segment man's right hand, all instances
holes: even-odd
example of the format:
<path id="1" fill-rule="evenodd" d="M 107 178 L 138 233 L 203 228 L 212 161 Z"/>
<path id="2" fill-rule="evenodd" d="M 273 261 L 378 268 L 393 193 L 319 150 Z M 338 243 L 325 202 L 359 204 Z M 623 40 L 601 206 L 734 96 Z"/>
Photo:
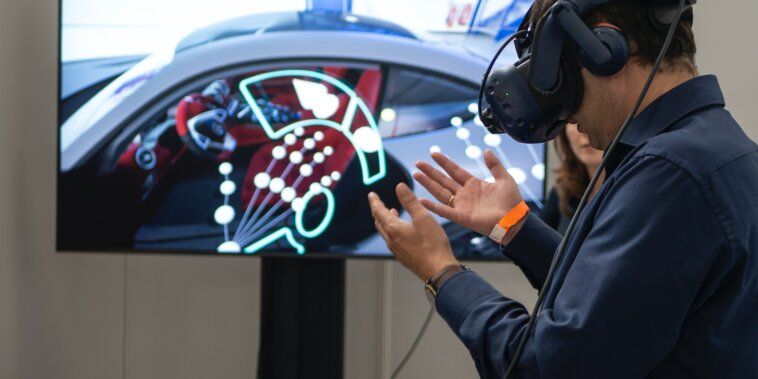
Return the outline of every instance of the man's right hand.
<path id="1" fill-rule="evenodd" d="M 494 179 L 493 183 L 479 179 L 453 162 L 443 154 L 433 153 L 432 158 L 448 175 L 436 169 L 431 165 L 425 162 L 417 162 L 416 166 L 421 170 L 412 176 L 437 199 L 440 203 L 427 199 L 421 199 L 421 203 L 429 210 L 453 222 L 487 236 L 502 217 L 522 200 L 517 184 L 491 150 L 487 150 L 484 154 L 484 160 Z"/>

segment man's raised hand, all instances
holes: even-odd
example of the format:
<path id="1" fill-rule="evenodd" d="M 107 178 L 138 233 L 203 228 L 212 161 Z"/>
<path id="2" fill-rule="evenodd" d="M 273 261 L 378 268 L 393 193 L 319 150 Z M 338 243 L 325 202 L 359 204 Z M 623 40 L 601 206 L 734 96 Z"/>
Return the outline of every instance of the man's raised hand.
<path id="1" fill-rule="evenodd" d="M 369 196 L 369 202 L 377 230 L 383 238 L 394 255 L 401 263 L 413 272 L 422 280 L 426 280 L 444 268 L 458 262 L 453 254 L 446 234 L 442 228 L 432 216 L 421 204 L 408 186 L 402 183 L 397 186 L 396 191 L 399 201 L 411 216 L 411 222 L 400 220 L 398 212 L 394 209 L 389 210 L 378 196 L 372 192 Z"/>
<path id="2" fill-rule="evenodd" d="M 484 160 L 494 179 L 493 183 L 479 179 L 456 164 L 443 154 L 433 153 L 431 158 L 444 170 L 444 174 L 426 162 L 419 162 L 415 165 L 422 171 L 414 173 L 414 178 L 432 194 L 438 202 L 427 199 L 420 199 L 422 205 L 440 216 L 484 235 L 488 235 L 493 227 L 505 214 L 519 203 L 522 199 L 516 183 L 490 149 L 484 152 Z"/>

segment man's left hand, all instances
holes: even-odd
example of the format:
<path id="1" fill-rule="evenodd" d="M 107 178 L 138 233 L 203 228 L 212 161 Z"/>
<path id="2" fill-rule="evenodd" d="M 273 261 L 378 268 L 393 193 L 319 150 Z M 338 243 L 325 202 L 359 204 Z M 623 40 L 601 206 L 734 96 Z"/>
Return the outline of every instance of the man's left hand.
<path id="1" fill-rule="evenodd" d="M 459 263 L 454 256 L 447 235 L 439 224 L 426 209 L 420 203 L 410 188 L 406 184 L 402 183 L 397 186 L 396 191 L 399 201 L 408 212 L 413 220 L 409 223 L 400 219 L 397 211 L 388 209 L 376 193 L 369 194 L 369 202 L 377 229 L 398 261 L 408 268 L 423 281 L 427 280 L 449 265 L 455 265 Z"/>

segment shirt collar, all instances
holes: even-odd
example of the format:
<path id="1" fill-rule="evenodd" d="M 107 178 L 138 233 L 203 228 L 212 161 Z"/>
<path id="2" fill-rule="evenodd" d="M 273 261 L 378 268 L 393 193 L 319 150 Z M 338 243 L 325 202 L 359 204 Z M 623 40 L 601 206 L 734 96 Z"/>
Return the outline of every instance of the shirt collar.
<path id="1" fill-rule="evenodd" d="M 645 109 L 633 120 L 620 140 L 621 143 L 634 147 L 661 133 L 686 116 L 698 110 L 708 107 L 725 105 L 724 98 L 717 79 L 713 74 L 694 78 L 681 84 L 658 98 Z"/>

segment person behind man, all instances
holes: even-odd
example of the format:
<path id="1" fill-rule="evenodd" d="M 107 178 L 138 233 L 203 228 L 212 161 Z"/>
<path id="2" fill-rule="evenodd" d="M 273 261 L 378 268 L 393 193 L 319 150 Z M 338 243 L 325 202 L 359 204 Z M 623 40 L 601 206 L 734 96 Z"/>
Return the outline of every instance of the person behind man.
<path id="1" fill-rule="evenodd" d="M 758 378 L 758 146 L 746 136 L 727 110 L 716 77 L 699 75 L 694 62 L 695 44 L 689 21 L 678 23 L 672 45 L 636 116 L 607 162 L 605 181 L 578 220 L 557 270 L 514 375 L 520 378 Z M 397 211 L 388 209 L 375 194 L 368 195 L 378 230 L 398 260 L 434 288 L 436 309 L 467 347 L 482 378 L 502 378 L 524 332 L 529 313 L 523 305 L 502 295 L 474 272 L 461 267 L 453 255 L 446 235 L 428 210 L 487 236 L 500 219 L 523 203 L 516 184 L 492 152 L 485 153 L 485 161 L 496 182 L 481 181 L 441 154 L 432 154 L 446 174 L 421 161 L 415 177 L 437 200 L 417 199 L 405 183 L 397 186 L 397 195 L 412 219 L 408 222 L 400 219 Z M 589 26 L 607 23 L 623 31 L 630 43 L 632 56 L 618 73 L 603 78 L 583 69 L 584 95 L 578 110 L 570 117 L 596 149 L 607 149 L 639 95 L 666 35 L 650 26 L 645 2 L 619 0 L 596 7 L 584 20 Z M 561 236 L 528 212 L 503 237 L 504 252 L 519 266 L 535 288 L 542 287 Z M 539 18 L 556 0 L 537 0 L 532 11 Z"/>
<path id="2" fill-rule="evenodd" d="M 576 124 L 568 124 L 564 130 L 556 137 L 554 144 L 561 163 L 560 167 L 556 171 L 557 175 L 555 185 L 549 193 L 540 217 L 546 224 L 560 233 L 565 233 L 581 198 L 591 179 L 600 165 L 603 155 L 602 150 L 595 149 L 589 142 L 588 136 L 578 131 Z M 602 180 L 598 180 L 590 195 L 594 196 L 602 184 Z"/>

